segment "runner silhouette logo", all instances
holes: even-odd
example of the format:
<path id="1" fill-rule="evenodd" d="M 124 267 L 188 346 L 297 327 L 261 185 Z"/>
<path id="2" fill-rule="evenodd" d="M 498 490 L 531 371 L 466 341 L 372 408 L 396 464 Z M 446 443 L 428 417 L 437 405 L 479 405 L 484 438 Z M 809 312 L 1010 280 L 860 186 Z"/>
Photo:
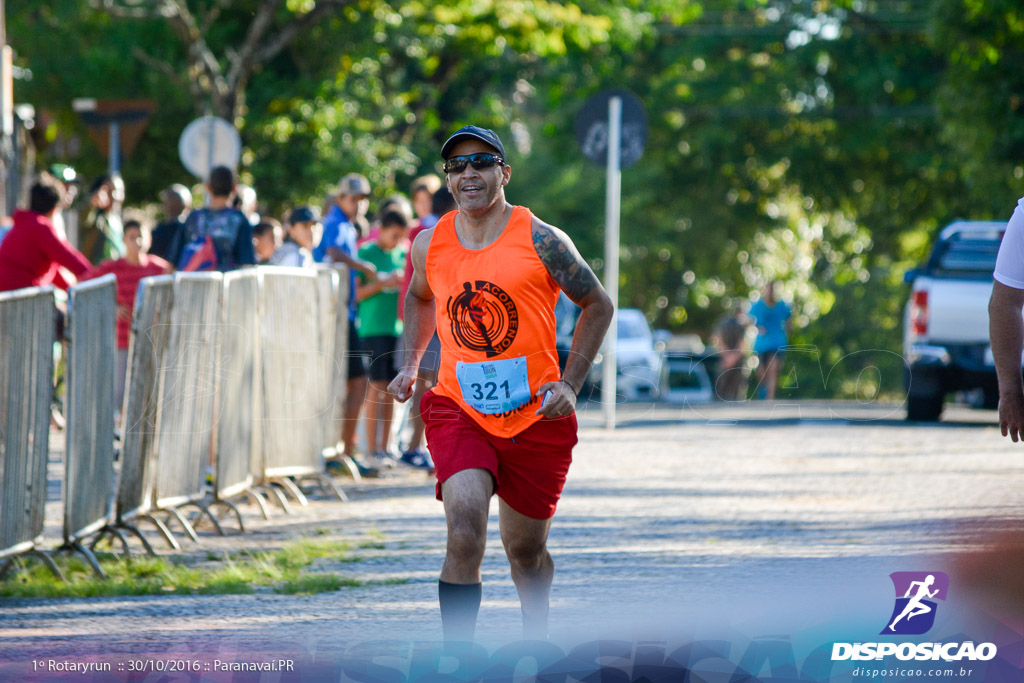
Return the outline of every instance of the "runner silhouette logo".
<path id="1" fill-rule="evenodd" d="M 510 296 L 498 286 L 488 281 L 477 280 L 472 282 L 463 282 L 463 291 L 448 298 L 447 309 L 453 336 L 460 347 L 476 351 L 485 352 L 487 357 L 494 357 L 506 351 L 512 344 L 517 334 L 519 321 L 516 305 Z"/>
<path id="2" fill-rule="evenodd" d="M 895 572 L 889 575 L 893 582 L 896 597 L 893 611 L 886 627 L 880 634 L 885 635 L 920 635 L 926 633 L 933 627 L 936 615 L 937 605 L 936 600 L 946 600 L 949 583 L 949 578 L 945 573 L 936 571 L 928 572 Z"/>

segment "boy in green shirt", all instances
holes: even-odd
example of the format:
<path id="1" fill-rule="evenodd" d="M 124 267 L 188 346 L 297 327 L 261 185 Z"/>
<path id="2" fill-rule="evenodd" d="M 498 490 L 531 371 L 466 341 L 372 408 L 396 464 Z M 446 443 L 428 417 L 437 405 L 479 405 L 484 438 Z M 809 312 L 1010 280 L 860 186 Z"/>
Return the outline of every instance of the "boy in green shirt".
<path id="1" fill-rule="evenodd" d="M 358 273 L 356 296 L 358 303 L 358 330 L 362 348 L 370 363 L 368 396 L 365 404 L 367 440 L 371 452 L 370 463 L 376 467 L 388 466 L 392 462 L 388 444 L 393 414 L 393 400 L 387 390 L 389 383 L 397 376 L 399 363 L 397 345 L 403 330 L 402 322 L 398 317 L 398 298 L 405 267 L 407 220 L 399 211 L 388 211 L 382 218 L 380 229 L 375 241 L 363 244 L 358 251 L 358 258 L 373 264 L 377 271 L 377 279 L 370 281 L 362 272 Z"/>

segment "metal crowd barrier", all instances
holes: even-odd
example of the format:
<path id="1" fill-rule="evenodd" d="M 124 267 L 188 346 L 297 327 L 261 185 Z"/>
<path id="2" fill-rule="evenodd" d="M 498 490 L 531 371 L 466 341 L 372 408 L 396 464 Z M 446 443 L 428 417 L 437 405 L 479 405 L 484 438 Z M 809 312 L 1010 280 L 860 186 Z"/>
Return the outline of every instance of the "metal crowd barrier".
<path id="1" fill-rule="evenodd" d="M 222 273 L 177 273 L 174 278 L 170 333 L 160 381 L 160 401 L 158 405 L 155 465 L 154 507 L 167 512 L 176 519 L 190 539 L 198 541 L 194 528 L 176 509 L 181 506 L 194 505 L 207 515 L 220 532 L 218 520 L 200 502 L 204 497 L 204 477 L 216 436 L 213 427 L 217 379 L 220 368 L 220 309 Z"/>
<path id="2" fill-rule="evenodd" d="M 321 340 L 324 353 L 327 400 L 329 411 L 324 414 L 325 457 L 340 458 L 340 462 L 346 466 L 355 481 L 361 481 L 361 474 L 352 459 L 343 457 L 343 445 L 340 440 L 341 427 L 344 421 L 348 362 L 348 304 L 350 280 L 347 267 L 343 265 L 332 266 L 318 265 L 320 301 Z"/>
<path id="3" fill-rule="evenodd" d="M 118 491 L 116 501 L 116 526 L 127 530 L 139 538 L 149 553 L 153 555 L 153 549 L 134 524 L 135 519 L 149 520 L 173 549 L 181 548 L 163 521 L 151 514 L 155 481 L 154 459 L 157 431 L 157 412 L 160 394 L 160 371 L 164 366 L 167 347 L 169 339 L 174 279 L 172 274 L 142 278 L 137 292 L 132 324 L 124 408 L 122 415 L 123 434 Z"/>
<path id="4" fill-rule="evenodd" d="M 254 268 L 224 273 L 221 309 L 222 333 L 222 365 L 219 373 L 218 404 L 219 412 L 215 417 L 217 436 L 214 482 L 214 502 L 226 506 L 235 513 L 241 532 L 245 530 L 240 512 L 230 499 L 244 495 L 259 507 L 265 519 L 270 518 L 264 497 L 253 487 L 254 481 L 251 464 L 254 445 L 254 420 L 259 404 L 256 388 L 256 367 L 259 357 L 259 331 L 257 313 L 259 294 L 257 274 Z"/>
<path id="5" fill-rule="evenodd" d="M 340 428 L 344 415 L 345 388 L 348 379 L 347 374 L 348 337 L 349 333 L 348 320 L 349 277 L 346 266 L 320 266 L 318 270 L 319 300 L 321 332 L 320 337 L 324 354 L 324 370 L 327 383 L 327 401 L 332 404 L 329 412 L 325 412 L 325 441 L 329 446 L 339 442 Z"/>
<path id="6" fill-rule="evenodd" d="M 328 409 L 324 411 L 322 421 L 324 433 L 323 437 L 325 458 L 334 454 L 339 430 L 334 422 L 337 406 L 334 398 L 337 394 L 337 376 L 334 355 L 338 330 L 337 321 L 339 317 L 337 307 L 338 301 L 339 275 L 335 269 L 321 265 L 317 270 L 319 339 L 324 352 L 321 357 L 323 362 L 322 370 L 324 381 L 324 404 Z"/>
<path id="7" fill-rule="evenodd" d="M 314 270 L 298 268 L 268 267 L 259 269 L 260 286 L 260 311 L 263 399 L 262 428 L 263 441 L 262 476 L 266 482 L 279 484 L 302 504 L 307 503 L 302 493 L 288 477 L 314 478 L 343 501 L 345 494 L 324 475 L 323 451 L 325 443 L 324 413 L 333 414 L 333 398 L 328 405 L 319 315 L 321 310 L 318 276 Z M 329 296 L 325 296 L 324 306 L 328 306 Z"/>
<path id="8" fill-rule="evenodd" d="M 36 548 L 42 539 L 47 486 L 50 410 L 53 393 L 53 346 L 55 339 L 55 323 L 54 288 L 29 288 L 0 294 L 0 387 L 4 388 L 0 393 L 0 560 L 5 560 L 0 570 L 1 578 L 16 556 L 25 555 L 39 557 L 57 577 L 63 576 L 50 557 Z"/>
<path id="9" fill-rule="evenodd" d="M 96 559 L 80 541 L 107 528 L 113 522 L 116 477 L 114 467 L 115 412 L 116 276 L 108 275 L 73 286 L 69 292 L 68 319 L 67 394 L 65 476 L 62 489 L 64 506 L 63 547 L 81 553 L 100 577 L 104 575 Z M 127 540 L 117 531 L 123 545 L 127 550 Z"/>

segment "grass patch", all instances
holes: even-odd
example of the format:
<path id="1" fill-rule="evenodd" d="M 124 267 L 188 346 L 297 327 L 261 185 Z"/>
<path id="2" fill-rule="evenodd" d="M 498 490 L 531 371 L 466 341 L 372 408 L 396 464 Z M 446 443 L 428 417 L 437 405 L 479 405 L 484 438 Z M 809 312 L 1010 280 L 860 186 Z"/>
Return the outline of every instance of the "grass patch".
<path id="1" fill-rule="evenodd" d="M 348 563 L 362 561 L 361 557 L 351 554 L 351 545 L 345 542 L 321 538 L 304 538 L 286 544 L 277 551 L 269 552 L 240 551 L 231 553 L 206 552 L 202 560 L 215 566 L 190 566 L 184 556 L 140 557 L 127 561 L 110 553 L 96 553 L 107 579 L 98 579 L 87 564 L 77 556 L 61 554 L 53 557 L 68 579 L 65 583 L 56 579 L 42 563 L 19 560 L 21 571 L 12 571 L 0 585 L 0 597 L 88 597 L 173 594 L 178 595 L 247 594 L 264 587 L 281 594 L 308 595 L 367 585 L 395 585 L 406 581 L 362 581 L 327 572 L 306 570 L 316 561 Z"/>
<path id="2" fill-rule="evenodd" d="M 386 546 L 384 536 L 379 530 L 371 529 L 365 533 L 364 540 L 359 541 L 356 547 L 360 549 L 385 549 Z"/>
<path id="3" fill-rule="evenodd" d="M 366 582 L 366 585 L 379 586 L 407 585 L 411 582 L 408 578 L 387 578 L 385 579 L 371 580 Z"/>
<path id="4" fill-rule="evenodd" d="M 331 574 L 307 574 L 296 579 L 283 582 L 274 587 L 274 592 L 289 595 L 311 595 L 326 592 L 333 592 L 345 587 L 358 587 L 367 584 L 358 580 L 345 578 Z"/>

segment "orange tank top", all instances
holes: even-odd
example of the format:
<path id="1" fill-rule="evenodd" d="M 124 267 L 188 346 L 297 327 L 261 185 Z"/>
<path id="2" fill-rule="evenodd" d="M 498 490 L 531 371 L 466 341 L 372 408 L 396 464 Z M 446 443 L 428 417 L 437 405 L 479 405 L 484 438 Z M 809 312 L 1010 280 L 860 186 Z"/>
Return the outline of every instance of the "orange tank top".
<path id="1" fill-rule="evenodd" d="M 540 385 L 559 379 L 554 310 L 560 290 L 537 255 L 532 236 L 532 213 L 524 207 L 516 206 L 502 234 L 488 246 L 473 251 L 462 246 L 455 229 L 455 211 L 445 215 L 436 223 L 426 257 L 426 276 L 435 300 L 437 330 L 442 350 L 437 384 L 432 391 L 456 401 L 486 432 L 509 439 L 541 418 L 535 414 L 542 402 L 535 394 Z"/>

